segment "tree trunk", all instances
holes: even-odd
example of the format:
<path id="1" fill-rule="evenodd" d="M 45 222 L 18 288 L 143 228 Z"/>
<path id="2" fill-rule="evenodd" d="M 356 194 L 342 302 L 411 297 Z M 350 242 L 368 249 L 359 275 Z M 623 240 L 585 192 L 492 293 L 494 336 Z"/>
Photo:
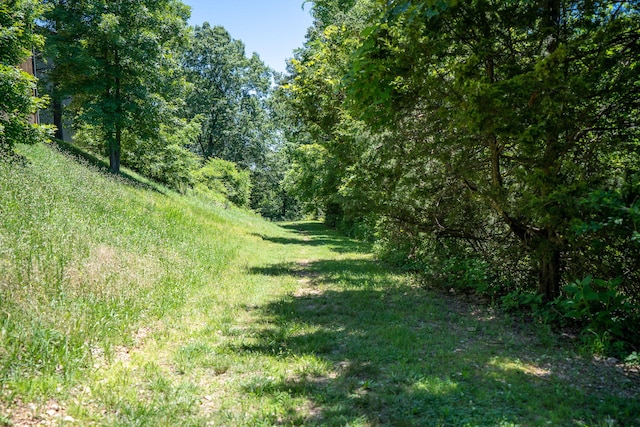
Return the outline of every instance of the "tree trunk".
<path id="1" fill-rule="evenodd" d="M 122 113 L 121 104 L 121 84 L 120 77 L 116 73 L 115 84 L 115 99 L 116 105 L 114 121 L 115 123 L 115 138 L 112 138 L 112 143 L 110 146 L 110 164 L 111 172 L 116 174 L 120 172 L 121 145 L 122 133 L 121 123 L 122 119 L 121 117 Z M 119 72 L 119 53 L 116 48 L 114 56 L 115 69 Z"/>
<path id="2" fill-rule="evenodd" d="M 56 97 L 52 100 L 53 116 L 53 122 L 56 128 L 55 132 L 54 137 L 61 140 L 64 140 L 63 123 L 63 118 L 62 101 Z"/>
<path id="3" fill-rule="evenodd" d="M 58 74 L 55 70 L 55 63 L 52 75 L 54 77 L 52 81 L 52 88 L 53 86 L 52 95 L 53 123 L 56 128 L 54 137 L 61 140 L 64 140 L 63 119 L 63 104 L 61 90 L 61 83 L 59 80 Z M 56 33 L 61 28 L 59 20 L 54 20 L 54 26 Z"/>
<path id="4" fill-rule="evenodd" d="M 113 138 L 113 142 L 110 145 L 110 169 L 112 173 L 117 174 L 120 172 L 121 146 L 121 130 L 117 128 L 115 138 Z"/>
<path id="5" fill-rule="evenodd" d="M 561 250 L 556 247 L 544 247 L 539 251 L 539 255 L 538 288 L 538 293 L 542 295 L 545 301 L 551 301 L 557 297 L 560 293 L 561 263 Z"/>
<path id="6" fill-rule="evenodd" d="M 550 301 L 556 298 L 560 293 L 562 241 L 553 230 L 547 228 L 538 232 L 539 243 L 536 249 L 539 264 L 538 269 L 538 293 L 542 295 L 545 301 Z M 558 186 L 560 148 L 560 142 L 557 130 L 554 126 L 546 130 L 546 144 L 542 158 L 541 170 L 544 174 L 542 180 L 542 196 L 547 198 Z M 560 0 L 546 0 L 545 4 L 546 8 L 544 19 L 545 28 L 542 29 L 546 34 L 546 50 L 550 55 L 557 50 L 560 39 L 561 4 Z"/>
<path id="7" fill-rule="evenodd" d="M 120 170 L 120 151 L 118 150 L 111 150 L 110 155 L 110 171 L 115 174 L 118 174 Z"/>
<path id="8" fill-rule="evenodd" d="M 281 215 L 283 220 L 286 218 L 287 208 L 287 195 L 286 191 L 283 190 L 281 193 L 282 201 Z"/>

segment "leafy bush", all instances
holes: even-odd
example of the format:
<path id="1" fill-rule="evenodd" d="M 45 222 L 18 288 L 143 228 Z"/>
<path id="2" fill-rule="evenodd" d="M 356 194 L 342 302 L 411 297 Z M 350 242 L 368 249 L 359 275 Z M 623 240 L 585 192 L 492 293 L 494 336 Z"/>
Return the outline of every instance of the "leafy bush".
<path id="1" fill-rule="evenodd" d="M 150 167 L 144 168 L 145 175 L 158 180 L 183 193 L 193 185 L 193 171 L 196 170 L 200 163 L 198 156 L 182 146 L 175 144 L 164 147 L 158 154 L 157 161 L 149 165 Z"/>
<path id="2" fill-rule="evenodd" d="M 620 279 L 608 280 L 597 279 L 588 276 L 582 280 L 577 280 L 573 283 L 565 287 L 566 298 L 558 301 L 558 305 L 565 316 L 578 322 L 586 324 L 586 329 L 601 333 L 608 333 L 623 340 L 637 320 L 637 313 L 627 297 L 619 291 Z"/>
<path id="3" fill-rule="evenodd" d="M 482 295 L 489 295 L 493 296 L 498 292 L 491 269 L 491 265 L 471 248 L 463 243 L 457 242 L 452 239 L 439 239 L 430 234 L 422 232 L 405 224 L 401 226 L 388 220 L 379 222 L 377 229 L 375 247 L 376 252 L 379 257 L 387 262 L 407 270 L 415 272 L 422 276 L 425 281 L 431 285 L 462 290 L 469 290 Z"/>
<path id="4" fill-rule="evenodd" d="M 490 287 L 488 279 L 487 263 L 470 255 L 466 257 L 452 257 L 445 260 L 440 266 L 441 273 L 453 287 L 463 289 L 471 289 L 480 294 L 484 294 L 488 292 Z"/>
<path id="5" fill-rule="evenodd" d="M 42 14 L 43 6 L 38 2 L 31 0 L 13 0 L 8 2 L 4 1 L 0 5 L 0 155 L 11 153 L 16 143 L 25 143 L 29 144 L 46 140 L 49 136 L 50 128 L 31 122 L 31 115 L 46 104 L 47 100 L 33 96 L 37 81 L 35 77 L 19 69 L 19 65 L 28 59 L 32 48 L 41 46 L 43 42 L 42 36 L 36 34 L 33 30 L 33 22 Z"/>
<path id="6" fill-rule="evenodd" d="M 144 139 L 136 138 L 129 134 L 124 141 L 123 163 L 148 177 L 165 184 L 183 193 L 193 186 L 193 172 L 197 170 L 200 165 L 200 158 L 185 147 L 194 143 L 200 131 L 201 123 L 201 118 L 197 117 L 189 122 L 183 120 L 175 119 L 171 125 L 161 125 L 159 134 L 153 138 Z"/>
<path id="7" fill-rule="evenodd" d="M 108 156 L 108 152 L 105 146 L 105 137 L 103 134 L 102 130 L 94 126 L 78 121 L 74 121 L 73 126 L 73 134 L 72 139 L 74 144 L 94 154 L 101 156 Z"/>
<path id="8" fill-rule="evenodd" d="M 0 153 L 10 153 L 16 143 L 22 143 L 31 144 L 45 140 L 50 136 L 51 127 L 30 123 L 30 118 L 39 108 L 43 108 L 46 103 L 45 99 L 32 97 L 36 82 L 35 78 L 13 66 L 7 66 L 1 63 L 0 64 Z"/>
<path id="9" fill-rule="evenodd" d="M 636 306 L 640 306 L 640 174 L 628 174 L 624 179 L 624 183 L 618 190 L 595 190 L 580 201 L 581 212 L 580 218 L 573 221 L 572 245 L 577 249 L 568 266 L 570 271 L 575 271 L 575 276 L 580 277 L 587 274 L 607 280 L 622 278 L 615 287 L 632 301 Z"/>
<path id="10" fill-rule="evenodd" d="M 410 227 L 401 225 L 388 218 L 382 218 L 378 223 L 376 228 L 374 249 L 377 256 L 386 262 L 394 266 L 403 268 L 409 271 L 423 271 L 426 267 L 424 260 L 428 259 L 423 253 L 430 252 L 426 247 L 433 243 L 433 239 L 426 235 L 423 236 L 415 230 Z"/>
<path id="11" fill-rule="evenodd" d="M 544 306 L 542 295 L 531 291 L 525 291 L 520 289 L 516 289 L 508 293 L 500 298 L 500 304 L 501 308 L 507 311 L 517 311 L 526 308 L 534 312 L 538 313 L 540 309 Z"/>
<path id="12" fill-rule="evenodd" d="M 196 191 L 201 192 L 211 192 L 223 194 L 229 201 L 240 207 L 248 207 L 251 193 L 251 183 L 249 171 L 243 170 L 238 170 L 237 166 L 232 162 L 217 158 L 212 158 L 207 161 L 203 167 L 196 171 L 193 175 L 196 185 Z"/>
<path id="13" fill-rule="evenodd" d="M 185 147 L 193 143 L 200 130 L 200 118 L 197 117 L 191 121 L 175 120 L 171 127 L 164 124 L 160 126 L 160 131 L 157 135 L 145 139 L 137 137 L 129 132 L 124 132 L 122 141 L 123 147 L 122 160 L 123 164 L 145 176 L 183 193 L 194 185 L 193 174 L 200 166 L 200 158 Z M 108 150 L 103 133 L 98 127 L 81 122 L 76 122 L 73 137 L 74 144 L 100 156 L 108 156 Z"/>

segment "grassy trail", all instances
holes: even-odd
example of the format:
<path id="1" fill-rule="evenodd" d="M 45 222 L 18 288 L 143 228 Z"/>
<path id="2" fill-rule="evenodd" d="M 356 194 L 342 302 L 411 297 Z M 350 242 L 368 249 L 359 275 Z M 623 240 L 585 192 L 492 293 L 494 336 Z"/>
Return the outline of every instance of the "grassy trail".
<path id="1" fill-rule="evenodd" d="M 424 290 L 372 261 L 367 247 L 339 236 L 314 223 L 297 223 L 269 229 L 269 234 L 247 233 L 241 254 L 223 271 L 220 281 L 191 296 L 183 311 L 140 333 L 143 337 L 138 347 L 121 349 L 114 362 L 96 371 L 76 398 L 79 403 L 68 408 L 74 419 L 104 425 L 319 425 L 528 426 L 541 425 L 585 426 L 640 425 L 637 386 L 612 364 L 584 359 L 563 346 L 554 335 L 518 325 L 488 309 Z"/>
<path id="2" fill-rule="evenodd" d="M 273 225 L 241 211 L 228 210 L 109 177 L 44 147 L 24 147 L 29 164 L 0 173 L 0 425 L 213 426 L 325 425 L 334 426 L 640 426 L 640 380 L 612 362 L 578 355 L 565 337 L 513 320 L 486 307 L 460 301 L 458 296 L 434 292 L 374 261 L 369 246 L 352 241 L 313 222 Z"/>

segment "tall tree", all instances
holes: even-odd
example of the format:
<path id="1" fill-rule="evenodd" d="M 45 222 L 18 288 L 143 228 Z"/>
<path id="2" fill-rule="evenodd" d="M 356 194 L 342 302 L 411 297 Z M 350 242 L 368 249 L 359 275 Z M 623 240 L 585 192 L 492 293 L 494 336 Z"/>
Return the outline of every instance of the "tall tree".
<path id="1" fill-rule="evenodd" d="M 288 137 L 299 146 L 293 153 L 293 165 L 288 180 L 290 187 L 307 201 L 307 209 L 323 212 L 326 220 L 331 225 L 349 222 L 361 215 L 361 206 L 346 206 L 351 202 L 340 191 L 343 182 L 351 174 L 350 169 L 362 152 L 359 143 L 365 135 L 357 122 L 345 108 L 345 94 L 342 81 L 349 68 L 350 53 L 360 45 L 359 33 L 364 27 L 368 19 L 375 10 L 374 1 L 323 0 L 313 2 L 314 25 L 310 30 L 304 47 L 297 52 L 289 67 L 291 75 L 281 89 L 288 94 L 282 97 L 292 112 L 290 116 L 295 132 Z"/>
<path id="2" fill-rule="evenodd" d="M 218 157 L 233 162 L 246 169 L 260 163 L 265 149 L 271 139 L 267 109 L 265 103 L 271 87 L 272 71 L 254 54 L 250 58 L 246 58 L 244 45 L 241 41 L 232 39 L 229 33 L 221 26 L 213 26 L 205 23 L 201 26 L 196 26 L 189 47 L 184 53 L 183 64 L 187 79 L 192 85 L 192 90 L 187 99 L 187 113 L 189 117 L 202 116 L 204 120 L 202 131 L 193 149 L 204 158 Z"/>
<path id="3" fill-rule="evenodd" d="M 638 170 L 629 159 L 638 159 L 638 102 L 640 13 L 637 2 L 580 2 L 553 0 L 506 2 L 488 1 L 470 2 L 391 1 L 381 22 L 367 30 L 368 37 L 354 59 L 350 80 L 351 105 L 372 125 L 395 132 L 399 123 L 417 144 L 425 165 L 434 162 L 454 198 L 476 200 L 467 207 L 484 206 L 493 210 L 495 217 L 526 247 L 538 276 L 538 290 L 548 301 L 559 295 L 562 278 L 562 266 L 573 249 L 570 244 L 571 225 L 579 211 L 578 201 L 595 189 L 622 182 L 626 173 Z M 426 194 L 425 204 L 437 208 L 442 204 Z M 426 167 L 424 178 L 428 183 L 430 167 Z M 615 155 L 629 150 L 635 154 Z M 405 155 L 395 152 L 397 160 Z"/>
<path id="4" fill-rule="evenodd" d="M 144 138 L 158 135 L 159 125 L 181 80 L 173 81 L 176 57 L 174 48 L 185 40 L 187 32 L 186 21 L 189 15 L 189 8 L 177 0 L 81 0 L 52 0 L 53 8 L 47 19 L 52 33 L 49 38 L 52 47 L 50 52 L 55 65 L 52 78 L 64 93 L 73 97 L 73 107 L 77 113 L 76 120 L 94 126 L 104 139 L 109 157 L 111 171 L 119 173 L 123 132 L 127 132 Z"/>
<path id="5" fill-rule="evenodd" d="M 31 57 L 33 49 L 41 47 L 43 39 L 33 31 L 35 20 L 41 16 L 43 9 L 39 2 L 30 0 L 7 0 L 0 3 L 0 154 L 9 152 L 16 143 L 31 143 L 45 139 L 46 134 L 44 128 L 33 122 L 32 118 L 39 107 L 43 106 L 43 100 L 35 97 L 36 80 L 33 76 L 18 67 Z"/>

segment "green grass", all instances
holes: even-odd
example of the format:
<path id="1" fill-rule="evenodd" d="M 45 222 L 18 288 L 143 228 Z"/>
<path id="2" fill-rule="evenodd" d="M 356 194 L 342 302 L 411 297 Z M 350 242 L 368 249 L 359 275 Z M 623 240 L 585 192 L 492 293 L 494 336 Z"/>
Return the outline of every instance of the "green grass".
<path id="1" fill-rule="evenodd" d="M 568 339 L 450 295 L 430 291 L 375 261 L 367 245 L 347 239 L 313 222 L 274 225 L 252 214 L 177 195 L 130 173 L 127 179 L 115 178 L 46 146 L 19 147 L 28 162 L 20 166 L 0 164 L 0 425 L 26 425 L 42 421 L 53 425 L 172 426 L 236 425 L 445 426 L 640 426 L 639 381 L 620 367 L 580 355 Z"/>

